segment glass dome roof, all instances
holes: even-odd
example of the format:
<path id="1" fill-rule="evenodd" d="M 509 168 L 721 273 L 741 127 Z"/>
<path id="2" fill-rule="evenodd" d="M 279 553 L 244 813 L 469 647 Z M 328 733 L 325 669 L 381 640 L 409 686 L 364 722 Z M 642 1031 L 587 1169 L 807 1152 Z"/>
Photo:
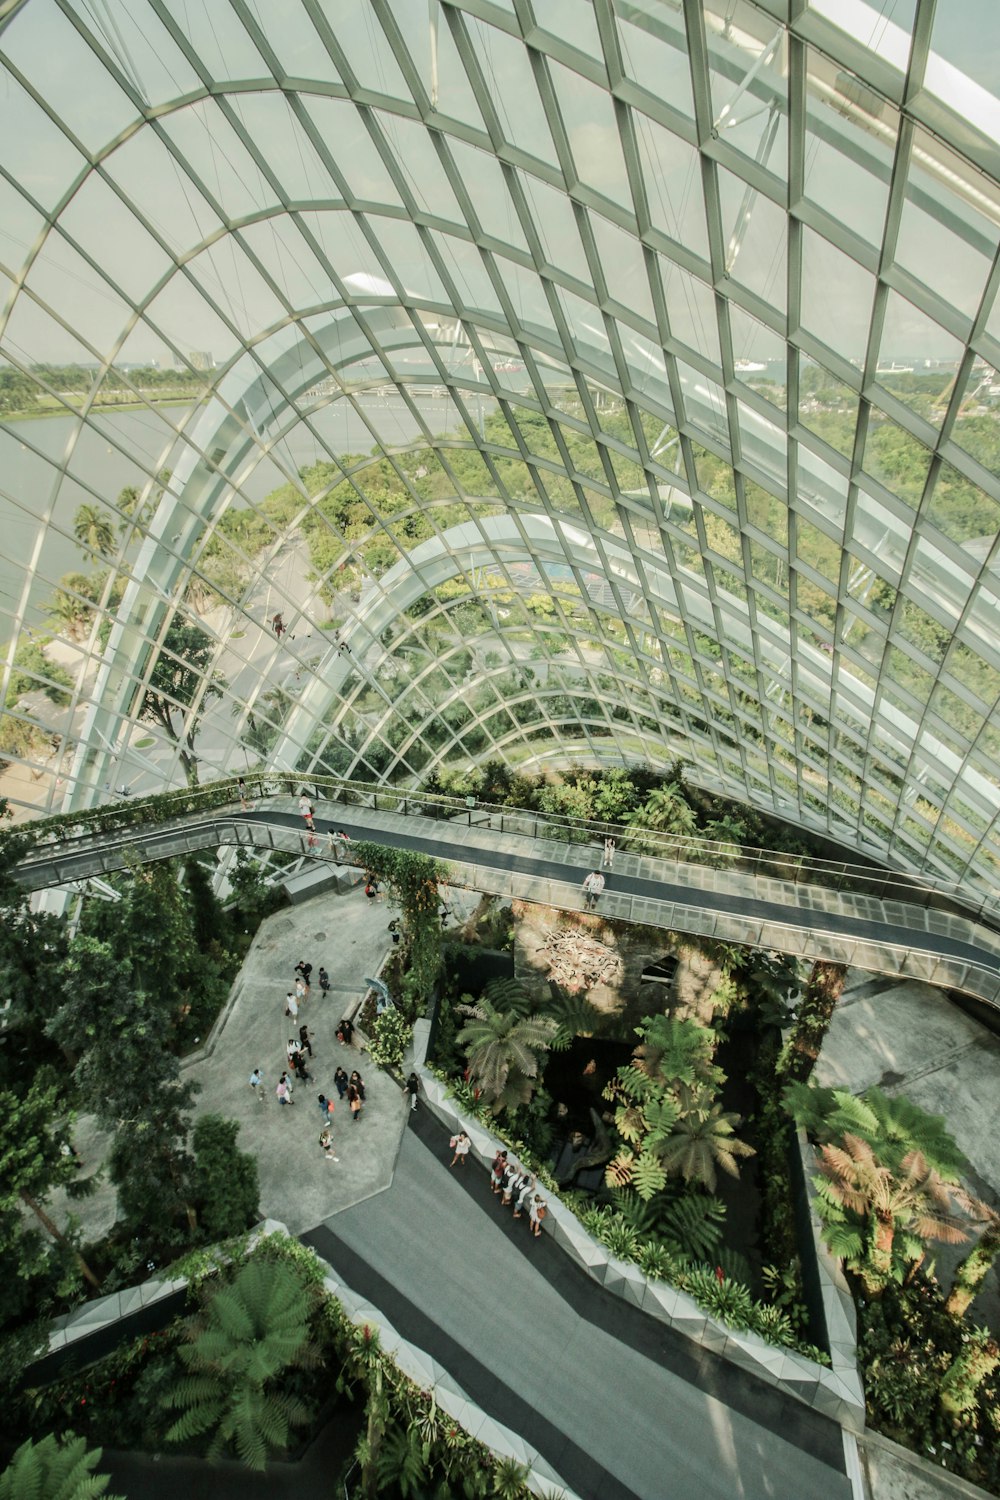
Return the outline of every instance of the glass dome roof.
<path id="1" fill-rule="evenodd" d="M 691 779 L 906 868 L 995 885 L 1000 764 L 1000 239 L 1000 106 L 994 67 L 1000 17 L 991 1 L 848 0 L 272 0 L 17 0 L 0 6 L 0 277 L 0 483 L 3 704 L 0 790 L 20 815 L 91 804 L 119 785 L 140 792 L 257 763 L 413 784 L 436 770 L 499 757 L 517 768 L 689 761 Z"/>

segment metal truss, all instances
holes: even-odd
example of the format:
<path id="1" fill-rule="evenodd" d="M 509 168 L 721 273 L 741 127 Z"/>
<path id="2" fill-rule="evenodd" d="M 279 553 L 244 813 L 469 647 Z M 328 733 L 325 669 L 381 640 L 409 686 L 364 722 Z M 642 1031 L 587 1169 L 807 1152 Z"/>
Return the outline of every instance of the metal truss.
<path id="1" fill-rule="evenodd" d="M 0 569 L 1 789 L 20 817 L 183 780 L 182 751 L 214 770 L 269 763 L 406 784 L 494 757 L 522 769 L 689 760 L 693 779 L 892 864 L 993 888 L 998 868 L 1000 621 L 1000 105 L 947 6 L 915 0 L 908 30 L 863 1 L 759 0 L 268 0 L 190 0 L 31 0 L 0 9 L 6 114 L 0 158 L 0 476 L 9 565 Z M 181 622 L 201 630 L 197 676 L 164 673 Z M 174 739 L 144 711 L 152 687 L 173 707 Z"/>

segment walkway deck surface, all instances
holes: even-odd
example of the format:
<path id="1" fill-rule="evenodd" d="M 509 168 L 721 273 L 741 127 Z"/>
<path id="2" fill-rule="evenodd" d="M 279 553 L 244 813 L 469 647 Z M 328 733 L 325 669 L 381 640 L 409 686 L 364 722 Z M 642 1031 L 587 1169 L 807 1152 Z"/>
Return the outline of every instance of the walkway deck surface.
<path id="1" fill-rule="evenodd" d="M 848 1500 L 840 1427 L 629 1307 L 589 1280 L 545 1237 L 537 1239 L 491 1193 L 486 1172 L 475 1163 L 449 1171 L 447 1138 L 431 1118 L 419 1111 L 405 1137 L 389 1190 L 336 1214 L 304 1237 L 350 1284 L 383 1312 L 402 1335 L 440 1361 L 479 1407 L 529 1440 L 583 1500 Z"/>
<path id="2" fill-rule="evenodd" d="M 599 907 L 604 916 L 852 965 L 960 990 L 1000 1006 L 1000 934 L 980 923 L 945 911 L 834 890 L 619 850 Z M 447 820 L 319 801 L 316 823 L 318 839 L 310 848 L 290 797 L 281 797 L 246 814 L 224 810 L 153 828 L 41 847 L 17 872 L 33 889 L 122 868 L 126 852 L 142 860 L 160 859 L 223 843 L 282 849 L 316 860 L 332 859 L 324 834 L 341 827 L 354 839 L 365 839 L 438 857 L 451 863 L 455 885 L 572 910 L 583 907 L 582 878 L 601 858 L 597 847 L 493 830 L 486 821 Z"/>

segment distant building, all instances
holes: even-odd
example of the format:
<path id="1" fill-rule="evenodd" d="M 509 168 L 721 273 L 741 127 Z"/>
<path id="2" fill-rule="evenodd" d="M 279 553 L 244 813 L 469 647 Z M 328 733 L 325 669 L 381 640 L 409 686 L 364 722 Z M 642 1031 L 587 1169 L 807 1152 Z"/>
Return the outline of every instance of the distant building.
<path id="1" fill-rule="evenodd" d="M 189 354 L 189 360 L 192 367 L 198 371 L 211 371 L 215 369 L 215 361 L 211 351 L 191 351 Z"/>

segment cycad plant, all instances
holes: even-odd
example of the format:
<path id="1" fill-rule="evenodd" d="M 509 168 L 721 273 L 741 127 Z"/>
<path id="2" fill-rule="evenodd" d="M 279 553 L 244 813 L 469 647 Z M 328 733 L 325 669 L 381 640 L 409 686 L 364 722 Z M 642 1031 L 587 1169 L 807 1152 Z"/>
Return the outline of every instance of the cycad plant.
<path id="1" fill-rule="evenodd" d="M 0 1477 L 0 1500 L 100 1500 L 123 1500 L 105 1493 L 111 1477 L 93 1473 L 103 1455 L 100 1448 L 88 1451 L 85 1439 L 70 1433 L 58 1438 L 51 1433 L 37 1442 L 30 1440 L 17 1449 L 9 1465 Z"/>
<path id="2" fill-rule="evenodd" d="M 513 1008 L 499 1009 L 492 996 L 504 994 L 491 984 L 486 986 L 480 1001 L 460 1004 L 457 1009 L 471 1018 L 455 1038 L 466 1050 L 470 1082 L 478 1089 L 494 1115 L 530 1102 L 543 1057 L 550 1047 L 558 1025 L 552 1018 L 526 1015 Z"/>
<path id="3" fill-rule="evenodd" d="M 311 1417 L 309 1406 L 283 1388 L 288 1371 L 319 1362 L 309 1329 L 310 1296 L 292 1266 L 255 1258 L 242 1267 L 231 1283 L 215 1288 L 189 1332 L 190 1342 L 178 1351 L 188 1372 L 164 1399 L 166 1407 L 183 1412 L 166 1433 L 168 1441 L 185 1442 L 201 1434 L 212 1433 L 206 1456 L 213 1461 L 233 1449 L 248 1467 L 263 1470 L 268 1454 L 287 1448 L 292 1430 L 305 1424 Z"/>

